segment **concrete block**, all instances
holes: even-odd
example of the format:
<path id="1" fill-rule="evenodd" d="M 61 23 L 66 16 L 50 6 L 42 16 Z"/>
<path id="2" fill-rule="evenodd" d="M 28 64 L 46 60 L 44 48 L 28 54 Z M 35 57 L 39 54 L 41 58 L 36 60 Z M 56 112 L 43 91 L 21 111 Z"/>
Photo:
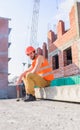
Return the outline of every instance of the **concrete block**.
<path id="1" fill-rule="evenodd" d="M 9 85 L 8 86 L 8 91 L 7 89 L 8 93 L 8 98 L 11 99 L 17 98 L 17 94 L 16 85 L 12 84 L 11 84 Z M 20 97 L 22 97 L 22 87 L 20 85 Z"/>
<path id="2" fill-rule="evenodd" d="M 48 99 L 55 100 L 64 101 L 79 102 L 80 102 L 80 85 L 74 85 L 70 86 L 63 86 L 59 87 L 55 86 L 57 87 L 53 87 L 39 88 L 35 88 L 35 94 L 37 98 Z"/>
<path id="3" fill-rule="evenodd" d="M 14 85 L 8 85 L 8 97 L 9 99 L 16 98 L 17 98 L 16 86 Z"/>

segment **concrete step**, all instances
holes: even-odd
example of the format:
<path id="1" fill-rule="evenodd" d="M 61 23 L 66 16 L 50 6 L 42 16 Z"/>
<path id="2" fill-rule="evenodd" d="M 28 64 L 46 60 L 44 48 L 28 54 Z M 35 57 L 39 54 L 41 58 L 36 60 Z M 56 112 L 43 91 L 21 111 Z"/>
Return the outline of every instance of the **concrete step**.
<path id="1" fill-rule="evenodd" d="M 80 102 L 80 85 L 69 85 L 71 86 L 67 85 L 69 86 L 62 86 L 58 87 L 60 86 L 53 87 L 39 88 L 35 88 L 35 94 L 37 98 L 48 99 L 54 100 L 65 101 L 76 102 Z"/>

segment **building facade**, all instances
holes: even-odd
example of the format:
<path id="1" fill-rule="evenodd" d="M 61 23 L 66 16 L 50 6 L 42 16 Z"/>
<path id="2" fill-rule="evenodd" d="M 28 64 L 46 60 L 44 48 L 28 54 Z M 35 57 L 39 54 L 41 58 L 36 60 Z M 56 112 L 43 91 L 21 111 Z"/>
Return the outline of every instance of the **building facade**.
<path id="1" fill-rule="evenodd" d="M 75 3 L 71 10 L 69 14 L 70 28 L 67 30 L 65 30 L 65 25 L 64 21 L 60 20 L 59 21 L 57 27 L 57 34 L 55 34 L 51 29 L 48 33 L 48 58 L 50 63 L 52 67 L 55 78 L 65 77 L 75 75 L 80 75 L 80 3 L 76 2 L 78 3 Z"/>
<path id="2" fill-rule="evenodd" d="M 9 62 L 8 53 L 8 48 L 10 44 L 8 42 L 8 38 L 10 30 L 9 27 L 9 20 L 11 19 L 5 18 L 0 17 L 0 98 L 7 98 L 8 96 L 7 90 L 8 88 L 8 60 Z"/>

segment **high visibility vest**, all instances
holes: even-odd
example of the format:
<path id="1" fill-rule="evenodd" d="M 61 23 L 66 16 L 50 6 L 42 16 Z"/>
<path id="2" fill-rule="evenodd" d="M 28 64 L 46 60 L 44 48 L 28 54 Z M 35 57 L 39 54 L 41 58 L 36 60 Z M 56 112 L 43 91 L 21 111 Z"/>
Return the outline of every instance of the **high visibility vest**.
<path id="1" fill-rule="evenodd" d="M 44 62 L 42 63 L 38 72 L 35 72 L 38 74 L 46 80 L 49 80 L 50 81 L 54 79 L 54 74 L 53 76 L 52 68 L 49 64 L 47 59 L 44 58 Z M 36 61 L 38 57 L 38 56 L 33 60 L 32 65 L 34 69 L 35 63 L 36 65 Z"/>

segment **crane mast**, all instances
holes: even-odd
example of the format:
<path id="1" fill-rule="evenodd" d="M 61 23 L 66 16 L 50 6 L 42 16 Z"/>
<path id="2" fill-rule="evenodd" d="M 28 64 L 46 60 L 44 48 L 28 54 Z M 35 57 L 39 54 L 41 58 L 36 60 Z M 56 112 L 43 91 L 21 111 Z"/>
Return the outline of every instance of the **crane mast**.
<path id="1" fill-rule="evenodd" d="M 40 4 L 40 0 L 34 0 L 33 10 L 32 21 L 31 27 L 30 40 L 30 45 L 35 47 L 36 49 L 38 46 L 37 37 L 38 25 L 39 11 Z"/>

